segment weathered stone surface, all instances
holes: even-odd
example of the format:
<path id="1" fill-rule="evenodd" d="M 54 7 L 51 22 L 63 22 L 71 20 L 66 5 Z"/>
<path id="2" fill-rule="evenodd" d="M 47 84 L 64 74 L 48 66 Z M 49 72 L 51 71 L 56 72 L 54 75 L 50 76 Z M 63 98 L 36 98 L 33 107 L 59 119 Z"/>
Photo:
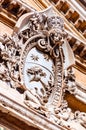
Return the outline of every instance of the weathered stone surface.
<path id="1" fill-rule="evenodd" d="M 85 130 L 86 126 L 86 112 L 77 112 L 73 113 L 71 109 L 68 106 L 67 102 L 64 98 L 65 91 L 68 91 L 80 100 L 86 103 L 85 89 L 82 93 L 78 88 L 80 87 L 76 84 L 76 80 L 72 68 L 74 64 L 74 56 L 72 51 L 66 39 L 67 35 L 64 28 L 64 23 L 62 19 L 55 14 L 51 7 L 43 12 L 33 11 L 22 16 L 17 23 L 14 29 L 13 35 L 14 36 L 10 37 L 6 35 L 0 36 L 0 48 L 1 60 L 0 71 L 1 69 L 0 75 L 0 79 L 1 85 L 0 89 L 1 91 L 0 96 L 1 108 L 3 114 L 4 114 L 3 110 L 9 111 L 11 115 L 16 116 L 23 121 L 28 125 L 34 125 L 34 127 L 38 127 L 40 129 L 51 130 L 64 129 L 62 130 L 68 129 L 72 130 L 73 129 L 77 130 L 79 129 Z M 11 3 L 14 4 L 16 3 Z"/>

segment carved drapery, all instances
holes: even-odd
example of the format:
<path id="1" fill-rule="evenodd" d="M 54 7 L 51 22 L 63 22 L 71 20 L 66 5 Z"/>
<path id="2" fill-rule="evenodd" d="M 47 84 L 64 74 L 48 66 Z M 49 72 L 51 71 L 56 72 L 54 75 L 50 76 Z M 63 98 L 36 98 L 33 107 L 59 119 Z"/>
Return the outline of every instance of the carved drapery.
<path id="1" fill-rule="evenodd" d="M 76 91 L 76 87 L 75 78 L 71 67 L 74 63 L 74 57 L 70 47 L 66 39 L 67 34 L 65 33 L 63 20 L 54 13 L 50 7 L 49 9 L 43 12 L 34 12 L 24 15 L 27 17 L 21 17 L 22 21 L 19 28 L 19 20 L 16 25 L 14 33 L 12 37 L 8 37 L 6 34 L 1 37 L 0 36 L 1 63 L 0 67 L 1 69 L 0 76 L 0 80 L 2 80 L 7 83 L 9 87 L 15 88 L 15 87 L 24 89 L 24 103 L 35 111 L 45 116 L 53 122 L 66 127 L 68 130 L 69 126 L 71 130 L 72 130 L 71 123 L 77 120 L 77 119 L 82 120 L 79 124 L 83 129 L 84 130 L 85 125 L 86 123 L 85 119 L 81 119 L 83 115 L 86 119 L 86 115 L 78 112 L 72 115 L 71 114 L 71 110 L 72 109 L 68 108 L 67 102 L 63 99 L 65 90 L 67 90 L 74 94 Z M 77 129 L 74 125 L 73 128 Z"/>

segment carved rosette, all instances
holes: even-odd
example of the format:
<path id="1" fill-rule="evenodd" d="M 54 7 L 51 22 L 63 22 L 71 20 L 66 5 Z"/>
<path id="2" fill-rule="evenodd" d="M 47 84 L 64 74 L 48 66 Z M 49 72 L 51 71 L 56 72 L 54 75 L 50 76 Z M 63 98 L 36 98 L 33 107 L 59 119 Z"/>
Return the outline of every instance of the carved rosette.
<path id="1" fill-rule="evenodd" d="M 69 90 L 69 88 L 71 93 L 74 93 L 76 89 L 74 88 L 76 87 L 74 73 L 73 75 L 71 67 L 74 63 L 73 54 L 70 47 L 69 46 L 66 39 L 67 34 L 65 33 L 63 20 L 54 13 L 51 8 L 43 12 L 33 12 L 25 15 L 24 19 L 20 18 L 20 19 L 16 25 L 14 33 L 12 37 L 8 37 L 7 35 L 0 37 L 0 44 L 1 63 L 0 67 L 2 71 L 0 73 L 0 80 L 2 80 L 8 84 L 8 86 L 15 88 L 20 88 L 24 90 L 24 103 L 39 113 L 46 116 L 49 119 L 63 126 L 67 126 L 65 127 L 72 126 L 68 124 L 64 121 L 71 120 L 72 120 L 71 114 L 71 110 L 72 109 L 68 108 L 67 102 L 64 99 L 64 93 L 66 89 Z M 69 50 L 70 51 L 70 55 L 65 55 L 68 54 L 67 50 Z M 21 19 L 22 19 L 22 23 L 18 25 Z M 17 26 L 20 26 L 18 30 Z M 59 119 L 63 119 L 60 122 Z M 26 22 L 25 22 L 25 18 L 26 18 Z M 26 24 L 22 24 L 24 22 Z M 70 57 L 71 55 L 71 59 L 70 61 Z"/>

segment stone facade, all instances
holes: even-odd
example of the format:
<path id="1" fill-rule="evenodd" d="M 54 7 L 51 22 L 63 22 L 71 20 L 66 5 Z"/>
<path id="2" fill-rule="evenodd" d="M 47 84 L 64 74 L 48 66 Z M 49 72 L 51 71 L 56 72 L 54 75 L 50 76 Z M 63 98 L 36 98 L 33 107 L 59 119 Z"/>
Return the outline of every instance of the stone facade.
<path id="1" fill-rule="evenodd" d="M 85 130 L 86 126 L 86 93 L 86 89 L 84 81 L 85 77 L 85 51 L 84 37 L 78 39 L 79 34 L 74 37 L 71 30 L 71 34 L 69 34 L 70 24 L 68 30 L 64 28 L 65 20 L 60 17 L 56 15 L 55 7 L 54 9 L 50 7 L 43 11 L 39 12 L 24 3 L 20 1 L 10 1 L 8 0 L 7 3 L 4 1 L 2 1 L 1 16 L 5 17 L 0 21 L 5 21 L 8 16 L 4 16 L 5 13 L 9 13 L 12 19 L 8 18 L 8 21 L 16 23 L 12 34 L 12 30 L 9 27 L 4 25 L 4 28 L 8 28 L 4 34 L 2 33 L 6 30 L 1 31 L 0 42 L 0 56 L 1 60 L 0 71 L 1 69 L 0 76 L 0 107 L 1 115 L 2 119 L 0 119 L 0 123 L 11 129 L 17 130 L 21 129 L 22 130 L 25 128 L 26 130 L 30 129 L 58 130 L 76 130 L 80 129 Z M 83 45 L 84 52 L 78 53 L 75 51 Z M 47 5 L 49 4 L 48 1 L 45 3 L 41 3 L 43 1 L 40 1 L 40 6 Z M 83 74 L 83 80 L 80 82 L 79 76 L 80 77 L 79 73 Z M 75 103 L 78 103 L 79 108 L 76 107 Z M 39 10 L 34 2 L 35 8 Z M 78 67 L 80 65 L 84 68 Z M 79 47 L 75 44 L 78 43 Z M 24 8 L 23 12 L 21 8 Z M 16 12 L 15 9 L 19 9 Z M 75 59 L 73 58 L 75 53 Z M 75 60 L 77 64 L 75 66 Z M 59 5 L 54 2 L 57 6 Z M 20 19 L 17 21 L 18 17 Z M 75 74 L 73 73 L 75 69 Z M 83 64 L 80 62 L 83 61 Z M 11 26 L 11 24 L 8 25 Z"/>

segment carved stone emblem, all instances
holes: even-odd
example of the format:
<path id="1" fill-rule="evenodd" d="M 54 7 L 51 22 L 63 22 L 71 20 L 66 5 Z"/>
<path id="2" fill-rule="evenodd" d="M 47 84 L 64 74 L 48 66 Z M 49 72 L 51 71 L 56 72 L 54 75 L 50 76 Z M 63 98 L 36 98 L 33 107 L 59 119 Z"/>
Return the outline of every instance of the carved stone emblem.
<path id="1" fill-rule="evenodd" d="M 58 124 L 66 127 L 72 129 L 71 125 L 72 121 L 76 120 L 74 114 L 70 114 L 72 113 L 70 108 L 68 108 L 67 101 L 64 100 L 64 93 L 66 89 L 69 89 L 71 93 L 74 93 L 76 89 L 75 78 L 71 67 L 74 63 L 74 56 L 72 51 L 66 39 L 67 35 L 64 28 L 64 23 L 62 19 L 56 15 L 52 8 L 50 8 L 43 12 L 34 12 L 26 14 L 19 19 L 14 30 L 14 34 L 11 38 L 6 35 L 2 37 L 0 37 L 1 55 L 2 65 L 1 63 L 0 67 L 2 71 L 0 75 L 0 79 L 7 83 L 9 86 L 14 88 L 15 86 L 24 89 L 24 103 L 39 113 L 45 116 L 50 120 Z M 85 122 L 86 115 L 84 117 L 83 115 L 79 113 L 77 118 L 79 119 L 81 126 Z M 84 130 L 85 130 L 86 125 L 84 125 L 83 129 Z M 72 127 L 76 130 L 78 129 L 74 127 Z M 83 119 L 80 117 L 83 116 Z"/>

